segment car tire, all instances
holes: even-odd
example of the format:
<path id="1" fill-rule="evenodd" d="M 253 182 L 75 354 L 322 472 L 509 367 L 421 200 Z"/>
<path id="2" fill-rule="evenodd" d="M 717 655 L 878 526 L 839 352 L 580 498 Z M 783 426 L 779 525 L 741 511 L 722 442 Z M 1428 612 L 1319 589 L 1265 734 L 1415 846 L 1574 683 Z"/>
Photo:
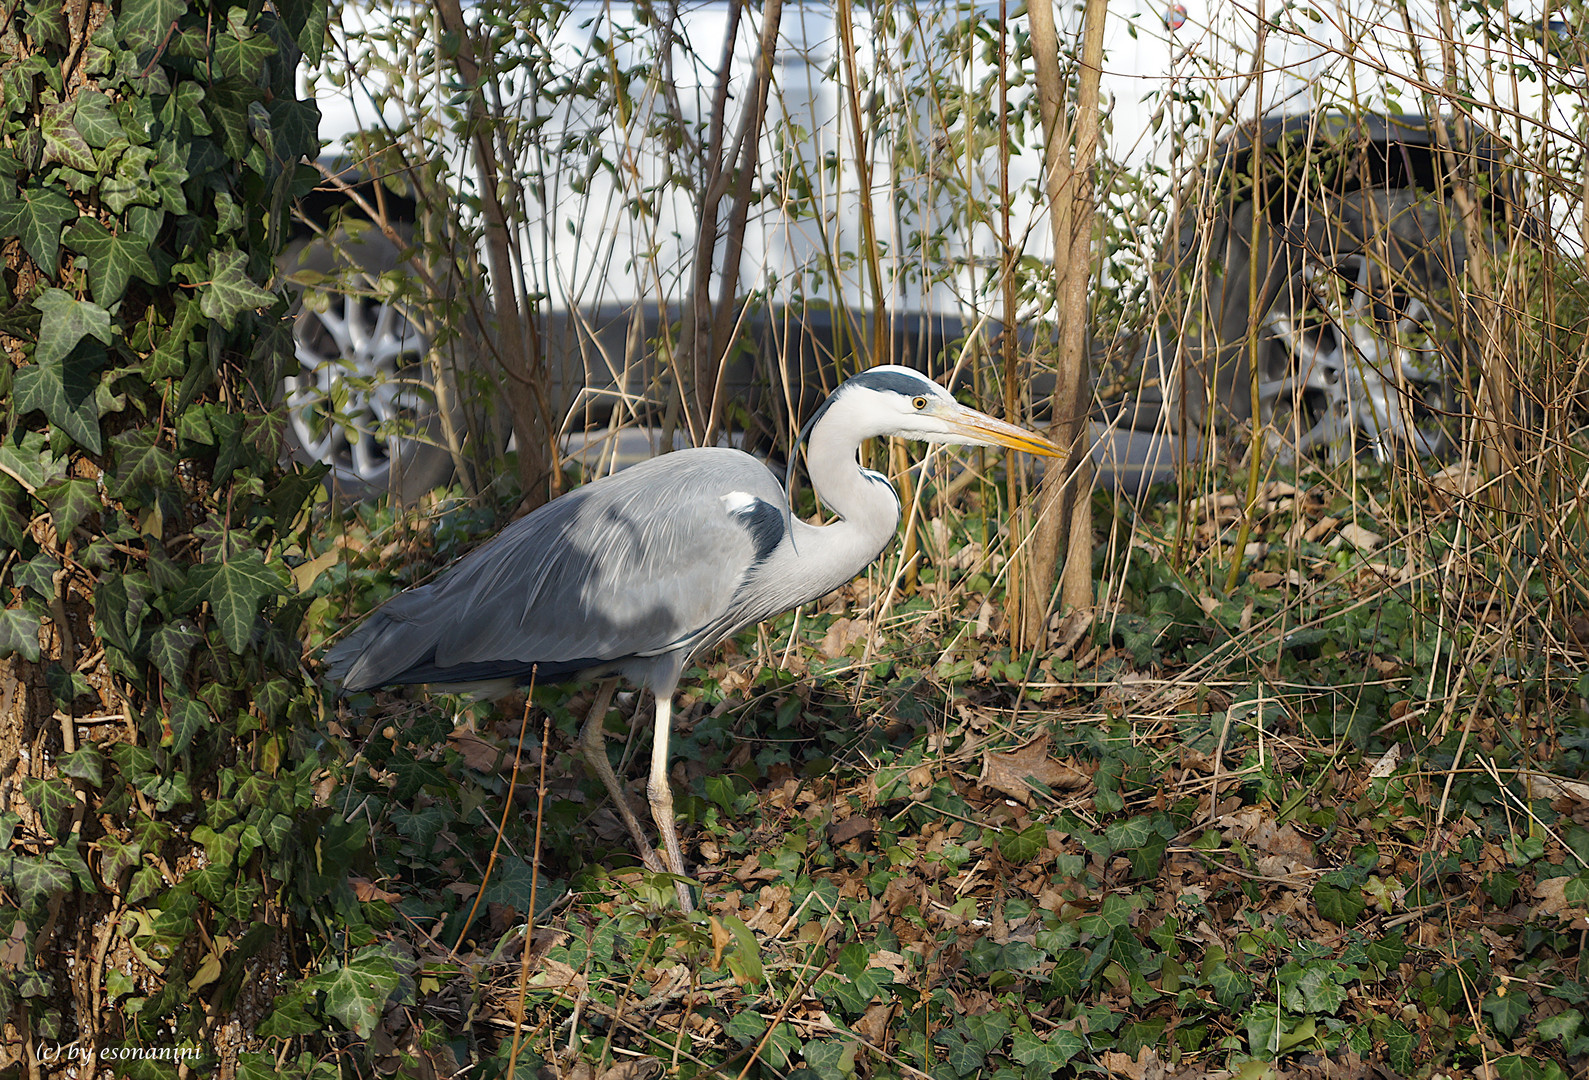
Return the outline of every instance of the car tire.
<path id="1" fill-rule="evenodd" d="M 1467 256 L 1454 213 L 1436 196 L 1412 189 L 1376 189 L 1316 195 L 1292 215 L 1289 226 L 1276 226 L 1250 201 L 1234 207 L 1208 233 L 1212 246 L 1202 272 L 1203 326 L 1182 337 L 1165 396 L 1171 423 L 1182 430 L 1225 431 L 1239 437 L 1249 431 L 1253 405 L 1249 369 L 1249 329 L 1256 329 L 1259 417 L 1269 453 L 1281 458 L 1321 456 L 1337 462 L 1370 454 L 1382 460 L 1407 451 L 1440 458 L 1454 450 L 1463 407 L 1460 389 L 1465 347 L 1452 325 L 1454 281 Z M 1258 265 L 1254 313 L 1252 266 Z"/>
<path id="2" fill-rule="evenodd" d="M 451 367 L 435 348 L 423 313 L 393 288 L 392 274 L 408 265 L 402 248 L 373 227 L 354 229 L 337 228 L 324 235 L 290 245 L 280 263 L 294 293 L 292 335 L 298 368 L 284 380 L 281 392 L 287 411 L 286 443 L 292 456 L 301 463 L 329 465 L 328 481 L 336 495 L 361 501 L 387 495 L 407 504 L 454 478 L 456 462 L 448 441 L 463 430 L 464 417 Z"/>

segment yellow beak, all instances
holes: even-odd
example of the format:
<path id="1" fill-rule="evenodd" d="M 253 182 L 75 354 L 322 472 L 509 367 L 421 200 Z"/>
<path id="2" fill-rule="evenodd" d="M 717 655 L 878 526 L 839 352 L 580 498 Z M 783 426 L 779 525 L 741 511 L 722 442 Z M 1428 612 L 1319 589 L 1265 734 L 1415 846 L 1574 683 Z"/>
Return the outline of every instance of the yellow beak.
<path id="1" fill-rule="evenodd" d="M 939 415 L 954 434 L 964 438 L 967 443 L 986 445 L 1000 445 L 1022 452 L 1058 458 L 1063 452 L 1060 447 L 1042 435 L 1003 421 L 964 406 L 957 405 L 950 409 L 946 409 Z"/>

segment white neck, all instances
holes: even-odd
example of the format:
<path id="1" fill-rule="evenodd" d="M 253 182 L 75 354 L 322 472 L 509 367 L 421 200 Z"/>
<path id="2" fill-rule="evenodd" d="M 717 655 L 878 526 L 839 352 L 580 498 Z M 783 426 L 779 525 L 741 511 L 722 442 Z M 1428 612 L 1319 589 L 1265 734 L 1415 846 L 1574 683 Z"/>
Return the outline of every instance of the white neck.
<path id="1" fill-rule="evenodd" d="M 793 538 L 799 561 L 807 570 L 807 580 L 824 587 L 813 599 L 850 580 L 876 558 L 895 535 L 900 518 L 900 503 L 892 487 L 880 475 L 862 469 L 857 456 L 862 442 L 881 433 L 870 429 L 861 419 L 858 399 L 846 402 L 843 396 L 835 400 L 811 432 L 807 442 L 808 475 L 819 500 L 839 517 L 823 527 L 795 520 Z"/>

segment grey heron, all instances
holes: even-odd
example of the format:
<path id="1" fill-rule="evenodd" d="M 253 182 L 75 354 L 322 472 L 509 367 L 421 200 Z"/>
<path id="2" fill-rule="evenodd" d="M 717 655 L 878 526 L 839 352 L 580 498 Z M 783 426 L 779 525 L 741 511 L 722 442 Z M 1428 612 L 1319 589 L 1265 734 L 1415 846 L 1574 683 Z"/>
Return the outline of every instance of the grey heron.
<path id="1" fill-rule="evenodd" d="M 892 435 L 938 443 L 996 445 L 1056 457 L 1060 448 L 1039 435 L 961 405 L 945 388 L 909 368 L 882 365 L 849 378 L 830 395 L 803 429 L 811 487 L 836 518 L 820 527 L 794 517 L 784 488 L 762 462 L 734 448 L 697 448 L 663 455 L 570 491 L 510 525 L 491 541 L 465 555 L 427 584 L 407 590 L 380 607 L 325 656 L 329 674 L 344 694 L 396 684 L 430 684 L 437 689 L 495 697 L 525 685 L 603 678 L 581 732 L 581 752 L 604 784 L 647 869 L 674 873 L 682 906 L 691 907 L 667 774 L 672 695 L 691 658 L 748 626 L 821 597 L 852 579 L 882 552 L 897 530 L 902 505 L 886 477 L 859 465 L 859 448 L 869 438 Z M 607 755 L 602 726 L 620 676 L 652 692 L 656 710 L 647 796 L 666 854 L 665 868 L 626 801 Z"/>

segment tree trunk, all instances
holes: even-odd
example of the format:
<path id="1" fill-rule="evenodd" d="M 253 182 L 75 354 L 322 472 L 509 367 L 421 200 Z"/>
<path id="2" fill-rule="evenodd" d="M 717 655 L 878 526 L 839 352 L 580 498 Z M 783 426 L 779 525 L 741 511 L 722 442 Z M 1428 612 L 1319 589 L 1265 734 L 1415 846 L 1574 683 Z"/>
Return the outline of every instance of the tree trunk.
<path id="1" fill-rule="evenodd" d="M 491 352 L 504 377 L 501 384 L 511 411 L 516 440 L 518 477 L 522 494 L 521 510 L 527 512 L 545 503 L 556 492 L 554 424 L 548 391 L 549 367 L 541 342 L 532 299 L 520 295 L 515 272 L 518 256 L 515 236 L 509 224 L 509 206 L 523 200 L 510 174 L 503 172 L 494 142 L 495 128 L 485 104 L 481 67 L 459 0 L 437 0 L 443 29 L 458 43 L 453 58 L 461 82 L 469 89 L 470 144 L 480 192 L 491 286 L 492 316 Z"/>
<path id="2" fill-rule="evenodd" d="M 1085 338 L 1095 204 L 1093 175 L 1099 130 L 1098 110 L 1106 0 L 1087 0 L 1084 13 L 1083 44 L 1074 129 L 1066 121 L 1064 81 L 1051 3 L 1039 2 L 1030 7 L 1032 43 L 1045 147 L 1045 188 L 1050 210 L 1059 298 L 1060 348 L 1050 437 L 1068 452 L 1062 467 L 1050 466 L 1041 483 L 1036 525 L 1021 551 L 1017 618 L 1012 619 L 1012 642 L 1017 652 L 1043 647 L 1061 546 L 1065 549 L 1060 599 L 1063 608 L 1087 607 L 1093 603 L 1091 493 L 1093 476 L 1088 441 L 1091 387 Z"/>

